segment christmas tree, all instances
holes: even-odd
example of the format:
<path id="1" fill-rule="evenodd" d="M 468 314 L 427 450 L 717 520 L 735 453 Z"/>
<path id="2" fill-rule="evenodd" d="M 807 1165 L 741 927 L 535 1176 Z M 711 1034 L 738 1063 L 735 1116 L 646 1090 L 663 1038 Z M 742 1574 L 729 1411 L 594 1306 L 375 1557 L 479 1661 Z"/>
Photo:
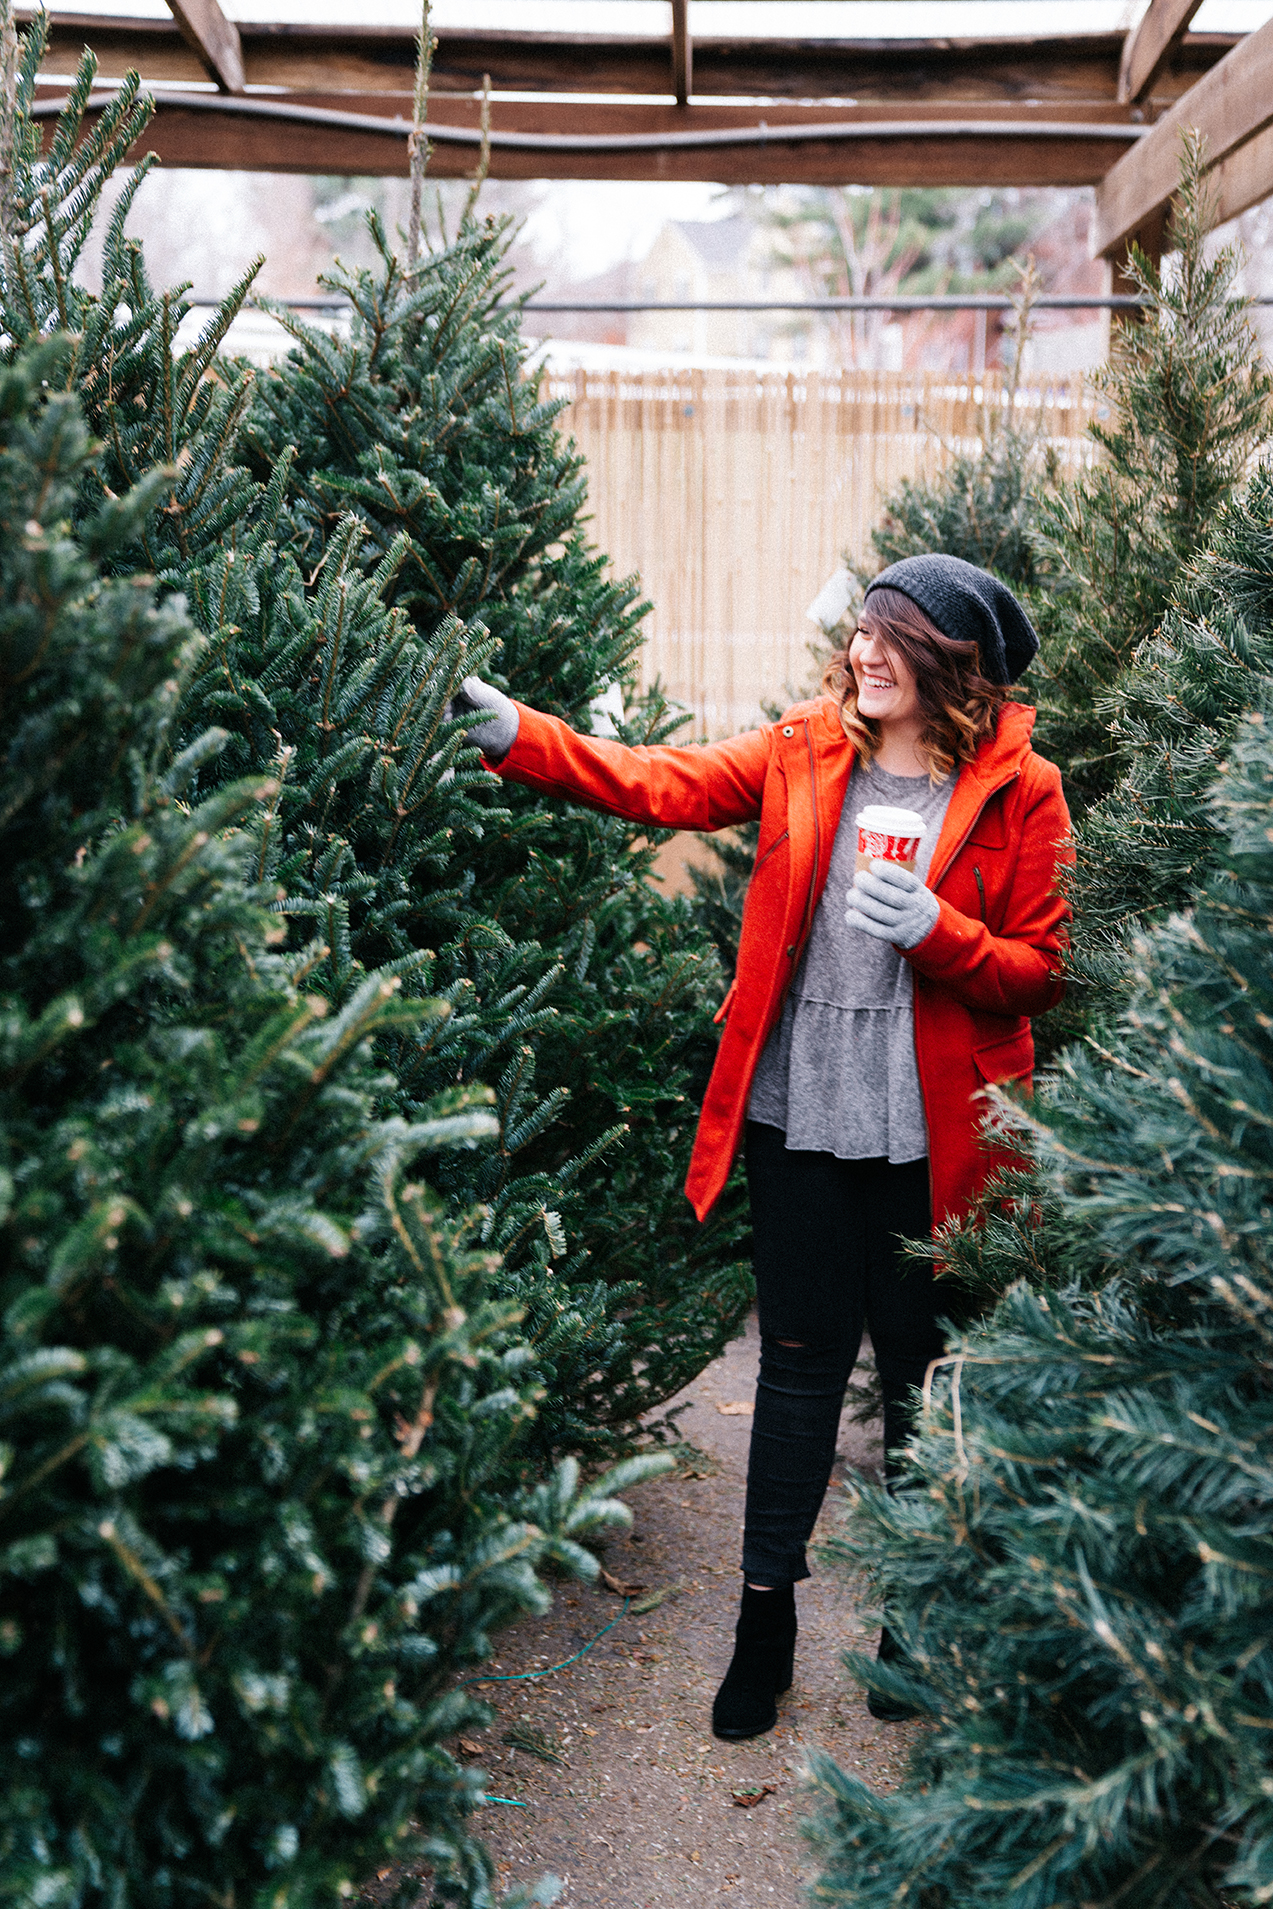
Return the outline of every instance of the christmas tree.
<path id="1" fill-rule="evenodd" d="M 958 1340 L 922 1414 L 909 1485 L 891 1495 L 865 1491 L 844 1549 L 867 1562 L 910 1657 L 909 1669 L 858 1668 L 932 1717 L 899 1793 L 880 1798 L 820 1758 L 825 1901 L 1025 1909 L 1094 1902 L 1218 1905 L 1266 1901 L 1273 1864 L 1273 1642 L 1273 1383 L 1273 1270 L 1269 1256 L 1269 1029 L 1273 1024 L 1266 942 L 1273 899 L 1273 771 L 1268 744 L 1273 688 L 1266 676 L 1251 712 L 1237 728 L 1209 810 L 1222 847 L 1198 902 L 1130 945 L 1136 992 L 1106 1055 L 1073 1050 L 1053 1094 L 1028 1120 L 1082 1280 L 1041 1291 L 1018 1285 L 988 1325 Z"/>
<path id="2" fill-rule="evenodd" d="M 1236 727 L 1273 666 L 1273 480 L 1267 468 L 1258 469 L 1247 489 L 1219 514 L 1212 548 L 1186 572 L 1159 630 L 1142 644 L 1110 703 L 1111 732 L 1128 766 L 1110 796 L 1092 808 L 1084 819 L 1076 896 L 1081 924 L 1080 954 L 1105 987 L 1117 986 L 1118 975 L 1101 953 L 1112 948 L 1129 914 L 1143 919 L 1183 905 L 1210 869 L 1223 844 L 1208 802 Z"/>
<path id="3" fill-rule="evenodd" d="M 66 380 L 73 344 L 59 337 L 16 355 L 0 382 L 0 679 L 3 683 L 4 1161 L 2 1646 L 10 1659 L 3 1690 L 0 1874 L 9 1901 L 183 1903 L 268 1884 L 272 1902 L 334 1902 L 384 1855 L 426 1855 L 455 1899 L 485 1901 L 486 1862 L 465 1828 L 480 1781 L 453 1764 L 444 1740 L 482 1707 L 451 1683 L 489 1651 L 489 1628 L 546 1600 L 532 1568 L 547 1555 L 590 1569 L 576 1537 L 605 1506 L 562 1485 L 510 1500 L 509 1449 L 536 1408 L 530 1349 L 516 1332 L 516 1308 L 490 1294 L 491 1257 L 409 1171 L 428 1150 L 489 1140 L 496 1127 L 482 1092 L 454 1091 L 406 1120 L 381 1114 L 390 1085 L 374 1055 L 377 1033 L 439 1023 L 445 1003 L 405 996 L 395 971 L 370 971 L 337 1014 L 310 985 L 327 952 L 319 940 L 285 951 L 276 880 L 261 877 L 277 786 L 255 775 L 194 797 L 197 774 L 227 738 L 211 728 L 175 758 L 169 745 L 185 682 L 201 664 L 198 635 L 147 579 L 102 577 L 100 565 L 130 548 L 169 477 L 162 471 L 71 531 L 92 444 Z"/>
<path id="4" fill-rule="evenodd" d="M 382 809 L 369 800 L 363 761 L 395 762 L 405 750 L 355 648 L 329 649 L 321 671 L 277 621 L 234 611 L 211 706 L 237 734 L 228 761 L 264 764 L 275 731 L 299 748 L 295 797 L 283 796 L 282 825 L 296 843 L 318 824 L 337 861 L 321 870 L 327 890 L 342 889 L 343 929 L 352 963 L 436 949 L 434 981 L 464 1007 L 453 1038 L 399 1073 L 427 1093 L 444 1077 L 481 1078 L 496 1087 L 502 1145 L 491 1155 L 447 1158 L 437 1177 L 448 1198 L 488 1202 L 510 1289 L 526 1307 L 550 1394 L 536 1434 L 571 1449 L 594 1448 L 678 1391 L 735 1331 L 750 1298 L 738 1191 L 700 1228 L 681 1193 L 700 1095 L 715 1051 L 709 1022 L 720 993 L 718 966 L 684 899 L 664 897 L 650 874 L 658 837 L 620 819 L 564 805 L 549 811 L 528 791 L 495 783 L 469 751 L 411 791 L 421 818 L 404 831 L 388 779 Z M 469 217 L 454 238 L 408 265 L 371 219 L 381 268 L 336 277 L 354 309 L 350 339 L 338 342 L 290 320 L 298 348 L 258 390 L 247 434 L 255 472 L 267 484 L 296 449 L 283 494 L 286 561 L 329 577 L 361 570 L 400 618 L 415 719 L 436 732 L 445 697 L 467 670 L 480 670 L 522 700 L 591 729 L 598 698 L 617 689 L 629 705 L 619 731 L 630 742 L 667 740 L 684 720 L 634 689 L 641 608 L 634 582 L 614 582 L 580 530 L 586 495 L 582 466 L 525 370 L 517 307 L 503 303 L 508 225 Z M 444 657 L 445 634 L 460 619 L 483 637 Z M 317 773 L 325 751 L 336 765 L 334 793 Z M 196 600 L 217 603 L 220 585 L 210 580 Z M 496 1039 L 479 1017 L 498 1007 Z M 511 1018 L 512 988 L 528 989 Z"/>
<path id="5" fill-rule="evenodd" d="M 1269 436 L 1272 383 L 1262 363 L 1244 300 L 1234 292 L 1241 259 L 1234 245 L 1210 253 L 1204 243 L 1214 220 L 1214 194 L 1205 176 L 1205 154 L 1195 135 L 1183 137 L 1181 184 L 1168 238 L 1169 256 L 1158 269 L 1133 246 L 1129 271 L 1145 304 L 1138 318 L 1117 325 L 1110 364 L 1093 381 L 1109 417 L 1090 427 L 1099 455 L 1091 468 L 1044 498 L 1037 524 L 1045 561 L 1057 569 L 1055 587 L 1031 601 L 1043 647 L 1031 674 L 1039 712 L 1034 745 L 1062 767 L 1072 809 L 1077 816 L 1111 790 L 1127 763 L 1126 749 L 1110 733 L 1106 702 L 1142 642 L 1157 630 L 1184 570 L 1211 544 L 1219 514 L 1247 472 L 1252 455 Z"/>
<path id="6" fill-rule="evenodd" d="M 870 534 L 878 568 L 910 555 L 944 551 L 994 572 L 1021 591 L 1046 588 L 1053 576 L 1036 531 L 1041 497 L 1057 483 L 1057 454 L 1047 441 L 1045 414 L 1033 413 L 1020 402 L 1021 374 L 1031 327 L 1031 313 L 1040 288 L 1032 260 L 1020 276 L 1013 298 L 1016 314 L 1012 350 L 1002 392 L 983 399 L 981 441 L 975 450 L 957 452 L 932 479 L 904 479 L 885 501 L 880 522 Z"/>
<path id="7" fill-rule="evenodd" d="M 904 481 L 888 499 L 871 542 L 882 564 L 922 551 L 944 550 L 995 571 L 1024 594 L 1043 644 L 1023 691 L 1040 705 L 1034 744 L 1062 767 L 1075 815 L 1109 793 L 1128 763 L 1132 738 L 1111 734 L 1109 700 L 1141 643 L 1156 631 L 1188 566 L 1214 541 L 1221 513 L 1270 430 L 1270 380 L 1262 365 L 1243 299 L 1234 292 L 1241 258 L 1233 245 L 1209 252 L 1205 242 L 1215 214 L 1200 145 L 1189 136 L 1182 152 L 1181 189 L 1161 270 L 1133 248 L 1131 273 L 1145 306 L 1136 318 L 1116 324 L 1110 363 L 1092 379 L 1105 416 L 1090 429 L 1097 456 L 1079 475 L 1061 480 L 1042 427 L 1014 402 L 1019 352 L 1008 376 L 1013 395 L 1001 410 L 988 410 L 979 449 L 956 457 L 932 481 Z M 1034 284 L 1022 285 L 1017 337 L 1027 336 Z"/>
<path id="8" fill-rule="evenodd" d="M 607 1494 L 660 1462 L 642 1459 L 581 1493 L 573 1463 L 538 1485 L 529 1440 L 544 1389 L 480 1212 L 437 1196 L 429 1163 L 498 1148 L 501 1128 L 488 1087 L 452 1076 L 436 1095 L 401 1086 L 386 1059 L 423 1051 L 464 1017 L 427 985 L 427 950 L 345 965 L 339 908 L 315 909 L 313 883 L 281 852 L 279 819 L 295 764 L 282 744 L 272 771 L 226 772 L 229 729 L 196 722 L 217 649 L 161 582 L 262 581 L 287 474 L 263 491 L 232 459 L 247 387 L 206 377 L 226 313 L 191 356 L 170 352 L 181 299 L 152 293 L 118 222 L 105 296 L 94 301 L 69 276 L 109 167 L 139 130 L 132 90 L 77 144 L 91 62 L 43 159 L 29 119 L 38 34 L 20 61 L 8 18 L 0 22 L 7 170 L 1 291 L 8 339 L 0 382 L 0 784 L 4 1131 L 0 1543 L 0 1646 L 11 1660 L 1 1696 L 0 1900 L 56 1903 L 337 1902 L 385 1857 L 425 1861 L 441 1900 L 490 1902 L 490 1864 L 471 1832 L 482 1778 L 452 1761 L 447 1739 L 486 1714 L 456 1677 L 490 1654 L 492 1628 L 548 1601 L 537 1566 L 594 1571 L 579 1538 L 623 1513 Z M 410 632 L 367 575 L 333 572 L 269 600 L 305 655 L 332 617 L 391 697 Z M 482 634 L 449 624 L 432 660 L 444 673 Z M 459 739 L 444 723 L 427 758 L 432 782 L 458 761 Z"/>
<path id="9" fill-rule="evenodd" d="M 110 223 L 100 297 L 84 295 L 71 273 L 109 167 L 137 126 L 128 123 L 92 171 L 81 162 L 27 295 L 39 323 L 68 321 L 87 342 L 73 373 L 104 453 L 85 481 L 88 508 L 159 459 L 174 473 L 124 562 L 182 589 L 212 645 L 182 717 L 190 735 L 211 720 L 231 731 L 228 749 L 201 771 L 204 788 L 248 771 L 285 773 L 269 853 L 289 885 L 288 913 L 321 917 L 334 949 L 314 981 L 335 1007 L 371 965 L 430 951 L 436 964 L 402 972 L 405 991 L 437 990 L 456 1006 L 443 1039 L 385 1042 L 404 1116 L 440 1082 L 482 1079 L 497 1090 L 501 1143 L 481 1157 L 444 1151 L 429 1171 L 451 1204 L 487 1203 L 487 1240 L 503 1250 L 502 1289 L 525 1308 L 548 1396 L 530 1437 L 543 1453 L 626 1444 L 640 1417 L 681 1388 L 734 1330 L 750 1297 L 737 1192 L 699 1229 L 681 1195 L 697 1099 L 713 1058 L 709 1019 L 720 993 L 715 964 L 684 903 L 665 899 L 649 874 L 656 844 L 608 817 L 539 814 L 524 791 L 501 792 L 440 722 L 458 673 L 518 655 L 518 693 L 588 723 L 597 693 L 633 682 L 639 634 L 635 585 L 612 583 L 579 532 L 584 477 L 522 369 L 517 310 L 498 311 L 507 229 L 473 222 L 406 272 L 372 219 L 382 270 L 342 279 L 356 306 L 348 346 L 298 326 L 299 351 L 275 379 L 215 359 L 254 266 L 187 354 L 171 349 L 188 301 L 151 285 L 140 247 L 125 232 L 137 174 Z M 33 231 L 51 171 L 36 156 L 19 89 L 14 202 Z M 313 664 L 351 592 L 369 606 L 368 590 L 393 616 L 369 614 L 330 651 L 320 691 Z M 655 697 L 632 711 L 632 738 L 668 735 L 676 725 Z M 408 819 L 394 813 L 399 759 L 410 748 Z M 85 78 L 65 117 L 61 148 L 75 148 Z M 378 440 L 376 470 L 406 486 L 393 504 L 367 462 Z"/>

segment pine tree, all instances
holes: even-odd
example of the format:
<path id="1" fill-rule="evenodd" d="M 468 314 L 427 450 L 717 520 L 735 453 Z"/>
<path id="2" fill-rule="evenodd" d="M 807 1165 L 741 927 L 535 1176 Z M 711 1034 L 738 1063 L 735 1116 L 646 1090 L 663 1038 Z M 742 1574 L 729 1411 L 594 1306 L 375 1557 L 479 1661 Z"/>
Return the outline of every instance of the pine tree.
<path id="1" fill-rule="evenodd" d="M 489 1904 L 491 1867 L 471 1828 L 482 1777 L 455 1764 L 445 1743 L 488 1714 L 455 1677 L 490 1654 L 492 1629 L 548 1601 L 537 1566 L 594 1572 L 579 1538 L 624 1513 L 606 1494 L 660 1463 L 643 1459 L 580 1492 L 573 1462 L 539 1485 L 530 1437 L 543 1397 L 540 1365 L 476 1212 L 431 1190 L 428 1163 L 498 1144 L 489 1088 L 451 1077 L 438 1094 L 403 1093 L 385 1058 L 422 1049 L 460 1018 L 428 985 L 424 950 L 347 969 L 337 987 L 339 909 L 319 915 L 279 852 L 278 821 L 292 760 L 276 745 L 274 771 L 220 772 L 231 734 L 193 721 L 215 653 L 159 579 L 192 586 L 216 571 L 258 594 L 286 474 L 264 491 L 233 460 L 247 381 L 207 377 L 228 311 L 189 357 L 171 354 L 181 295 L 153 294 L 118 220 L 101 301 L 76 288 L 69 271 L 112 163 L 140 129 L 129 100 L 78 142 L 88 61 L 48 158 L 40 160 L 28 117 L 39 34 L 22 55 L 0 21 L 0 57 L 12 82 L 1 291 L 7 340 L 0 378 L 0 1017 L 2 1124 L 0 1647 L 11 1659 L 1 1698 L 0 1900 L 51 1904 L 339 1901 L 384 1857 L 424 1859 L 441 1900 Z M 348 643 L 375 658 L 388 690 L 408 633 L 367 576 L 346 574 L 270 598 L 303 650 L 338 598 Z M 451 672 L 474 635 L 449 624 L 430 665 Z M 435 752 L 454 765 L 459 740 L 444 724 Z"/>
<path id="2" fill-rule="evenodd" d="M 576 1499 L 571 1475 L 512 1503 L 508 1454 L 537 1405 L 532 1358 L 466 1216 L 447 1217 L 409 1168 L 433 1147 L 482 1143 L 496 1127 L 480 1090 L 442 1096 L 410 1122 L 378 1113 L 391 1085 L 373 1054 L 378 1032 L 437 1024 L 443 1003 L 405 996 L 392 970 L 369 971 L 337 1014 L 310 987 L 322 944 L 284 951 L 275 879 L 260 880 L 276 787 L 252 775 L 199 800 L 194 781 L 227 737 L 212 728 L 174 758 L 170 737 L 201 643 L 178 607 L 158 600 L 151 578 L 102 578 L 100 566 L 131 546 L 169 480 L 161 470 L 72 531 L 91 441 L 66 377 L 75 345 L 60 337 L 21 352 L 0 376 L 0 669 L 5 1267 L 0 1317 L 5 1479 L 0 1504 L 0 1639 L 10 1661 L 0 1700 L 0 1894 L 13 1902 L 185 1904 L 266 1888 L 279 1904 L 337 1902 L 384 1855 L 426 1855 L 448 1900 L 488 1901 L 489 1865 L 465 1826 L 480 1784 L 445 1752 L 449 1734 L 486 1713 L 452 1678 L 489 1652 L 489 1628 L 547 1600 L 533 1567 L 546 1556 L 588 1571 L 576 1538 L 607 1508 L 600 1490 Z"/>
<path id="3" fill-rule="evenodd" d="M 1220 513 L 1269 434 L 1272 381 L 1263 366 L 1244 302 L 1234 291 L 1241 258 L 1231 245 L 1209 256 L 1204 243 L 1215 216 L 1200 141 L 1188 134 L 1183 141 L 1181 183 L 1168 242 L 1172 254 L 1159 270 L 1133 247 L 1131 275 L 1146 304 L 1139 319 L 1118 325 L 1110 365 L 1093 380 L 1110 416 L 1090 429 L 1100 455 L 1090 469 L 1045 498 L 1038 525 L 1045 557 L 1058 571 L 1057 588 L 1032 602 L 1043 648 L 1030 676 L 1040 710 L 1035 745 L 1062 767 L 1075 815 L 1110 792 L 1126 765 L 1126 751 L 1110 733 L 1106 702 L 1141 643 L 1158 629 L 1181 575 L 1209 547 Z"/>
<path id="4" fill-rule="evenodd" d="M 1141 646 L 1110 702 L 1111 731 L 1128 766 L 1113 792 L 1084 818 L 1076 895 L 1084 960 L 1090 963 L 1131 914 L 1141 920 L 1185 904 L 1224 846 L 1208 804 L 1235 729 L 1273 668 L 1273 472 L 1259 469 L 1245 491 L 1219 513 L 1212 548 L 1186 572 L 1159 630 Z"/>
<path id="5" fill-rule="evenodd" d="M 1135 996 L 1106 1057 L 1074 1049 L 1052 1097 L 1029 1120 L 1076 1261 L 1087 1261 L 1088 1288 L 1013 1289 L 989 1325 L 960 1339 L 922 1417 L 909 1489 L 863 1495 L 846 1547 L 867 1561 L 912 1656 L 911 1671 L 869 1670 L 870 1682 L 908 1693 L 937 1724 L 918 1742 L 904 1789 L 881 1799 L 821 1758 L 826 1901 L 1036 1909 L 1091 1902 L 1216 1905 L 1265 1902 L 1273 1866 L 1273 1632 L 1273 1268 L 1269 1260 L 1270 994 L 1267 942 L 1273 903 L 1273 772 L 1268 745 L 1273 689 L 1266 677 L 1257 706 L 1238 728 L 1210 810 L 1223 847 L 1197 905 L 1134 941 Z"/>
<path id="6" fill-rule="evenodd" d="M 526 1309 L 548 1400 L 530 1435 L 543 1454 L 628 1443 L 639 1418 L 683 1386 L 734 1330 L 749 1297 L 737 1203 L 698 1229 L 680 1192 L 693 1124 L 686 1117 L 710 1066 L 714 966 L 682 903 L 666 903 L 648 876 L 654 847 L 603 817 L 544 817 L 520 790 L 502 799 L 472 753 L 456 762 L 457 737 L 437 733 L 442 701 L 459 672 L 483 665 L 482 631 L 421 590 L 413 549 L 446 575 L 459 564 L 458 608 L 522 644 L 530 674 L 520 691 L 550 707 L 561 689 L 584 721 L 596 690 L 628 673 L 639 638 L 633 585 L 612 585 L 578 532 L 583 476 L 521 375 L 517 314 L 496 314 L 506 233 L 472 225 L 425 263 L 414 296 L 373 218 L 384 273 L 351 279 L 359 304 L 349 351 L 301 328 L 306 348 L 276 381 L 216 357 L 254 274 L 251 266 L 190 353 L 172 352 L 189 288 L 154 289 L 125 219 L 144 172 L 135 176 L 110 224 L 100 298 L 75 287 L 70 268 L 124 134 L 74 178 L 38 159 L 27 121 L 38 34 L 17 92 L 15 204 L 29 226 L 46 190 L 79 189 L 32 283 L 40 323 L 64 311 L 84 342 L 71 372 L 104 451 L 85 479 L 86 510 L 160 459 L 173 474 L 120 568 L 143 567 L 184 592 L 213 645 L 182 718 L 192 736 L 210 719 L 232 731 L 228 750 L 201 771 L 205 790 L 229 775 L 287 769 L 269 850 L 289 882 L 288 913 L 319 912 L 338 942 L 314 982 L 336 1007 L 370 965 L 430 950 L 439 966 L 402 973 L 406 992 L 438 990 L 455 1006 L 443 1040 L 385 1042 L 404 1116 L 441 1081 L 484 1079 L 498 1090 L 501 1144 L 481 1156 L 443 1151 L 429 1171 L 451 1205 L 488 1204 L 487 1239 L 503 1249 L 502 1290 Z M 332 656 L 319 713 L 312 667 L 332 617 L 368 582 L 396 616 L 368 616 Z M 414 500 L 405 534 L 373 481 L 371 511 L 361 458 L 380 431 Z M 294 440 L 244 468 L 241 424 L 255 399 L 257 424 L 281 404 Z M 399 751 L 404 710 L 416 745 L 409 821 L 384 829 L 394 797 L 384 770 Z M 326 426 L 309 423 L 308 405 L 327 410 L 331 381 L 362 364 Z M 59 133 L 60 151 L 74 149 L 88 67 Z M 668 732 L 657 702 L 638 717 L 643 733 Z M 14 336 L 23 321 L 8 281 L 4 309 Z M 424 397 L 405 430 L 394 409 Z M 339 792 L 322 794 L 321 757 Z"/>
<path id="7" fill-rule="evenodd" d="M 193 349 L 174 349 L 189 287 L 158 293 L 149 282 L 140 245 L 126 236 L 126 218 L 153 164 L 153 155 L 136 166 L 111 215 L 104 247 L 102 295 L 90 295 L 75 277 L 78 260 L 101 210 L 102 190 L 154 111 L 134 74 L 127 77 L 116 98 L 88 126 L 83 118 L 97 64 L 87 48 L 47 154 L 42 154 L 39 125 L 32 117 L 36 75 L 45 47 L 48 16 L 38 15 L 27 35 L 17 36 L 9 0 L 0 0 L 0 148 L 4 185 L 0 200 L 0 292 L 5 332 L 15 348 L 60 330 L 71 342 L 66 377 L 102 443 L 101 456 L 86 467 L 77 514 L 97 512 L 103 501 L 147 477 L 153 505 L 136 526 L 136 544 L 112 555 L 115 569 L 146 568 L 164 577 L 199 549 L 230 532 L 250 497 L 251 483 L 230 455 L 251 387 L 244 370 L 208 375 L 261 262 L 256 260 L 209 321 Z M 155 470 L 168 465 L 168 482 L 156 489 Z"/>
<path id="8" fill-rule="evenodd" d="M 242 740 L 231 760 L 261 762 L 274 729 L 307 749 L 319 696 L 346 700 L 335 720 L 354 750 L 333 801 L 298 782 L 294 825 L 310 829 L 319 807 L 324 841 L 344 844 L 349 959 L 359 961 L 436 948 L 436 985 L 464 991 L 464 1021 L 486 1001 L 505 1004 L 499 1040 L 465 1030 L 433 1052 L 422 1076 L 481 1077 L 496 1087 L 502 1127 L 498 1155 L 448 1158 L 438 1173 L 447 1198 L 490 1202 L 492 1233 L 541 1351 L 550 1399 L 536 1431 L 567 1449 L 594 1447 L 679 1391 L 735 1330 L 750 1297 L 737 1193 L 700 1229 L 681 1194 L 698 1100 L 713 1058 L 710 1017 L 720 993 L 716 965 L 683 900 L 664 898 L 649 873 L 658 841 L 619 819 L 567 807 L 549 811 L 528 791 L 493 783 L 469 752 L 443 791 L 455 813 L 421 802 L 419 835 L 447 879 L 417 880 L 418 846 L 373 818 L 357 755 L 395 750 L 369 688 L 350 702 L 364 659 L 347 647 L 318 684 L 298 647 L 284 669 L 269 648 L 288 642 L 263 611 L 257 636 L 237 608 L 214 705 Z M 409 630 L 416 658 L 432 657 L 455 619 L 490 633 L 462 659 L 530 703 L 591 728 L 593 701 L 615 683 L 632 699 L 641 608 L 633 582 L 613 583 L 579 528 L 586 492 L 581 464 L 524 370 L 517 309 L 502 306 L 507 226 L 471 220 L 409 275 L 372 218 L 382 267 L 332 281 L 349 294 L 355 316 L 349 341 L 335 341 L 291 320 L 298 349 L 259 389 L 248 440 L 263 483 L 295 452 L 283 494 L 288 556 L 311 572 L 361 564 Z M 622 733 L 632 742 L 667 739 L 679 724 L 656 695 L 632 707 Z M 428 721 L 436 728 L 443 698 L 458 677 L 440 673 Z M 509 1023 L 510 988 L 530 983 L 531 991 Z M 284 713 L 272 687 L 286 680 Z"/>
<path id="9" fill-rule="evenodd" d="M 1047 440 L 1045 415 L 1030 413 L 1019 401 L 1021 371 L 1039 282 L 1031 260 L 1021 276 L 1013 300 L 1016 310 L 1015 343 L 1002 393 L 983 399 L 981 441 L 975 450 L 956 453 L 933 479 L 902 479 L 896 491 L 885 499 L 880 522 L 870 535 L 879 568 L 910 555 L 944 552 L 995 572 L 1019 591 L 1047 589 L 1054 573 L 1039 543 L 1037 524 L 1041 500 L 1057 483 L 1058 459 Z"/>

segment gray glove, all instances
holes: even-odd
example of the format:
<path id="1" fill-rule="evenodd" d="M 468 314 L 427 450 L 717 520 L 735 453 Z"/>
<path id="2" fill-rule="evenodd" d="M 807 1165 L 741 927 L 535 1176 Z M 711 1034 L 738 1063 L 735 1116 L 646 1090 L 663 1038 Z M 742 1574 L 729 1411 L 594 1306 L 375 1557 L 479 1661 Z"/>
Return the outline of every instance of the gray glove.
<path id="1" fill-rule="evenodd" d="M 498 763 L 506 756 L 516 740 L 519 728 L 519 712 L 515 704 L 498 689 L 475 676 L 468 676 L 451 700 L 450 715 L 461 720 L 472 717 L 472 722 L 467 724 L 467 740 L 479 749 L 489 762 Z"/>
<path id="2" fill-rule="evenodd" d="M 877 857 L 868 870 L 858 870 L 851 889 L 845 919 L 849 926 L 904 949 L 912 949 L 927 937 L 939 920 L 940 908 L 937 899 L 913 873 Z"/>

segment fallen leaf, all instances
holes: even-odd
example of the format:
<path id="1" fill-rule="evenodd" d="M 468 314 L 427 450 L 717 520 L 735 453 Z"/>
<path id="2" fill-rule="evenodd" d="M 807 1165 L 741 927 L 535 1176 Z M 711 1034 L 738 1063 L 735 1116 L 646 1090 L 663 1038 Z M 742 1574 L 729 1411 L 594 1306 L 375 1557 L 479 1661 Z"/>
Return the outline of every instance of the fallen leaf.
<path id="1" fill-rule="evenodd" d="M 734 1806 L 742 1808 L 752 1808 L 763 1802 L 768 1795 L 776 1793 L 776 1786 L 765 1784 L 756 1788 L 740 1789 L 731 1792 L 731 1800 Z"/>
<path id="2" fill-rule="evenodd" d="M 627 1597 L 635 1596 L 646 1589 L 645 1584 L 641 1582 L 626 1582 L 615 1577 L 602 1568 L 600 1575 L 602 1581 L 606 1588 L 616 1595 Z"/>
<path id="3" fill-rule="evenodd" d="M 476 1757 L 482 1754 L 481 1747 L 470 1738 L 460 1737 L 458 1741 L 458 1747 L 462 1755 L 466 1757 Z"/>
<path id="4" fill-rule="evenodd" d="M 692 1863 L 701 1863 L 701 1855 L 699 1851 L 695 1850 L 690 1852 L 689 1859 Z"/>
<path id="5" fill-rule="evenodd" d="M 385 1867 L 377 1871 L 377 1881 L 385 1881 L 392 1875 L 392 1868 Z"/>
<path id="6" fill-rule="evenodd" d="M 754 1403 L 750 1401 L 732 1401 L 717 1404 L 717 1409 L 720 1414 L 728 1416 L 752 1416 L 754 1412 Z"/>

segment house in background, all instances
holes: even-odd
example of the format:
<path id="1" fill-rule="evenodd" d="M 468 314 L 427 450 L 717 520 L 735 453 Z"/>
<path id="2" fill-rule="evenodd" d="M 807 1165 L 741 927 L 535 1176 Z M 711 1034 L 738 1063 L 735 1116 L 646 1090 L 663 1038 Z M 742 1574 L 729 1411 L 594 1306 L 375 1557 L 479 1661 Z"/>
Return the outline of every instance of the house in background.
<path id="1" fill-rule="evenodd" d="M 636 297 L 653 301 L 741 300 L 805 296 L 792 274 L 771 264 L 768 236 L 747 217 L 736 215 L 713 221 L 668 221 L 634 272 Z M 798 360 L 806 355 L 807 339 L 803 333 L 792 333 L 781 312 L 668 311 L 632 314 L 627 342 L 642 349 L 716 357 Z"/>

